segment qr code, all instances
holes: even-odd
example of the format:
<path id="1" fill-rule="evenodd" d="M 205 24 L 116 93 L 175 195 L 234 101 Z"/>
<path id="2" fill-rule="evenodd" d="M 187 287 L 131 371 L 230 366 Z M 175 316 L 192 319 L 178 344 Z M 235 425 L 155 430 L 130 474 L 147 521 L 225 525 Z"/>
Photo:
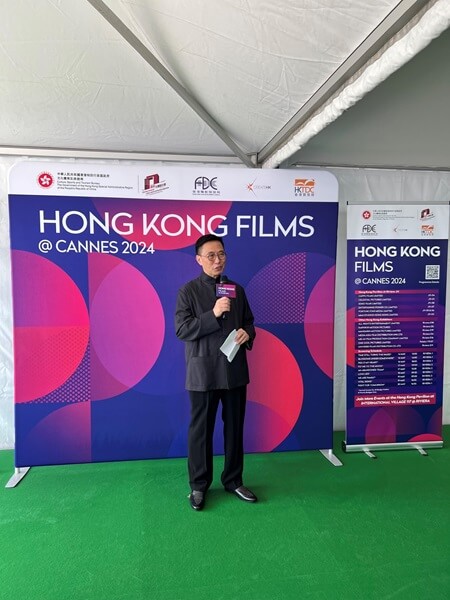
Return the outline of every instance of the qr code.
<path id="1" fill-rule="evenodd" d="M 440 276 L 440 265 L 426 265 L 425 268 L 425 279 L 428 280 L 438 280 Z"/>

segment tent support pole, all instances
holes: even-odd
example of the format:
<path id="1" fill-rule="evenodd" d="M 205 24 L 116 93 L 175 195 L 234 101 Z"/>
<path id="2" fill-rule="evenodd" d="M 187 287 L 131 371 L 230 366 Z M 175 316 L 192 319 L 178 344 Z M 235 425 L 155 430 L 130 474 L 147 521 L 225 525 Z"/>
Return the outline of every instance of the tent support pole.
<path id="1" fill-rule="evenodd" d="M 220 138 L 247 167 L 255 167 L 250 157 L 245 154 L 242 150 L 229 136 L 225 131 L 194 97 L 190 94 L 160 62 L 154 55 L 102 0 L 87 0 L 97 11 L 132 47 L 164 80 Z"/>

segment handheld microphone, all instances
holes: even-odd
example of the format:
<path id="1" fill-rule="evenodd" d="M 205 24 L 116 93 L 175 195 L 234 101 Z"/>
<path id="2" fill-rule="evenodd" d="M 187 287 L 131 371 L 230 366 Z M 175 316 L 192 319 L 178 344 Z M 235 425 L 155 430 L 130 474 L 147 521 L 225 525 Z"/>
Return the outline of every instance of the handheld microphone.
<path id="1" fill-rule="evenodd" d="M 224 297 L 236 298 L 236 285 L 228 282 L 230 281 L 227 276 L 221 273 L 220 277 L 219 282 L 216 286 L 216 297 Z M 222 319 L 227 319 L 225 311 L 222 315 Z"/>
<path id="2" fill-rule="evenodd" d="M 228 283 L 228 277 L 224 274 L 222 272 L 221 276 L 220 274 L 219 285 Z M 222 315 L 222 319 L 226 319 L 227 318 L 226 313 L 227 312 L 223 312 Z"/>

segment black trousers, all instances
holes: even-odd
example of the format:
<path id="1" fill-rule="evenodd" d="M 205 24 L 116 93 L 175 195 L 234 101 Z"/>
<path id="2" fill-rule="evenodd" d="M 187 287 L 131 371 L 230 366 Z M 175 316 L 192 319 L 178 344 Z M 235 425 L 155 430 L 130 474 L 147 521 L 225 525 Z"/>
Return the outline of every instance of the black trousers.
<path id="1" fill-rule="evenodd" d="M 244 458 L 243 443 L 244 422 L 246 401 L 246 385 L 229 390 L 216 390 L 205 392 L 190 391 L 191 411 L 191 420 L 188 435 L 188 468 L 190 485 L 192 490 L 206 491 L 211 485 L 213 478 L 213 439 L 214 427 L 219 403 L 221 400 L 222 406 L 223 434 L 224 438 L 224 466 L 221 478 L 223 486 L 227 489 L 234 489 L 242 485 L 243 462 Z"/>

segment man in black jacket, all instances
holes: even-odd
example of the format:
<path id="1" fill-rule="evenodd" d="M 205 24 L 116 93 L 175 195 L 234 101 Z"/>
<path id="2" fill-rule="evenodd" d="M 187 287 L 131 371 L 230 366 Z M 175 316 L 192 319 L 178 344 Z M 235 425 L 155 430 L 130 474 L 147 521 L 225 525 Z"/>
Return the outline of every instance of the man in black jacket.
<path id="1" fill-rule="evenodd" d="M 223 275 L 226 262 L 226 256 L 222 239 L 210 233 L 199 238 L 195 245 L 196 259 L 202 270 L 200 276 L 184 285 L 179 291 L 176 305 L 175 322 L 176 336 L 185 343 L 186 372 L 186 388 L 189 392 L 191 407 L 191 419 L 188 435 L 188 468 L 191 491 L 189 498 L 193 510 L 200 510 L 204 507 L 206 493 L 213 480 L 213 432 L 219 400 L 222 404 L 222 417 L 224 425 L 224 439 L 225 459 L 221 480 L 225 490 L 233 493 L 246 502 L 256 502 L 257 498 L 242 482 L 244 453 L 243 448 L 243 436 L 246 399 L 246 389 L 249 379 L 246 350 L 251 348 L 255 336 L 254 319 L 243 288 L 236 283 L 230 286 L 236 292 L 232 299 L 226 296 L 217 297 L 216 286 Z M 234 328 L 236 332 L 234 342 L 240 346 L 231 363 L 219 348 Z"/>

